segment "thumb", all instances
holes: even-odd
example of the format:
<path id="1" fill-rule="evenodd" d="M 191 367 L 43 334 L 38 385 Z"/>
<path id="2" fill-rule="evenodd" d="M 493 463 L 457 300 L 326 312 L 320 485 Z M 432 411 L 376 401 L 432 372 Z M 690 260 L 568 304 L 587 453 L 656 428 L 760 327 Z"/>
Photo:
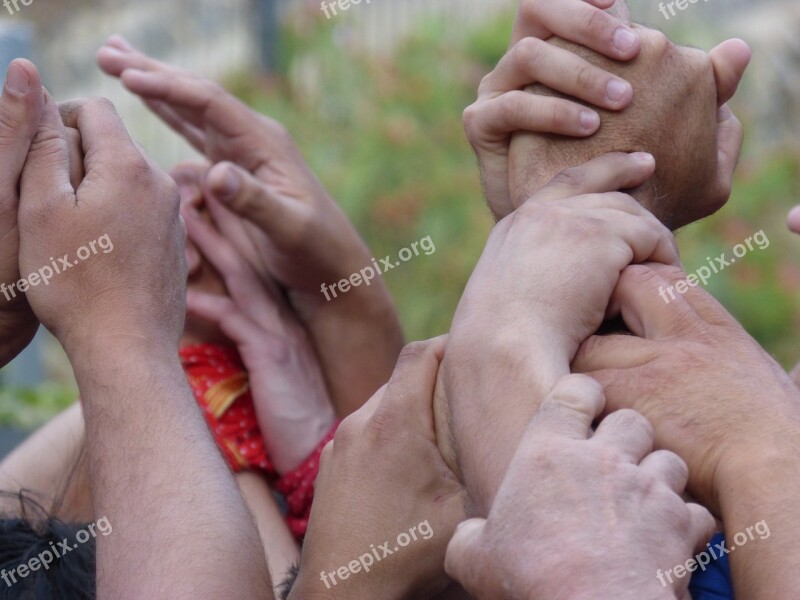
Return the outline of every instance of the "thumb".
<path id="1" fill-rule="evenodd" d="M 240 217 L 248 220 L 257 226 L 273 239 L 280 239 L 291 224 L 286 222 L 293 215 L 288 201 L 272 191 L 267 185 L 239 166 L 228 162 L 222 162 L 213 166 L 206 177 L 206 191 Z"/>
<path id="2" fill-rule="evenodd" d="M 752 57 L 752 53 L 748 45 L 740 39 L 731 39 L 720 44 L 708 53 L 713 66 L 717 85 L 718 99 L 718 106 L 721 106 L 730 100 L 736 92 L 737 88 Z"/>
<path id="3" fill-rule="evenodd" d="M 471 594 L 475 595 L 475 586 L 480 579 L 478 575 L 481 567 L 482 561 L 477 560 L 477 555 L 482 546 L 480 541 L 486 520 L 481 518 L 473 518 L 460 523 L 448 544 L 445 559 L 445 570 L 448 575 L 458 582 Z"/>
<path id="4" fill-rule="evenodd" d="M 74 191 L 70 178 L 70 149 L 67 133 L 56 104 L 50 95 L 46 94 L 41 120 L 37 131 L 33 139 L 22 176 L 20 188 L 22 201 L 20 209 L 20 218 L 21 224 L 29 210 L 47 210 L 49 205 L 59 205 L 69 198 L 74 202 Z"/>
<path id="5" fill-rule="evenodd" d="M 27 60 L 17 59 L 9 66 L 0 105 L 0 161 L 3 166 L 0 170 L 0 201 L 4 207 L 9 201 L 16 205 L 18 181 L 27 157 L 31 142 L 39 126 L 43 104 L 43 90 L 40 76 L 35 66 Z"/>

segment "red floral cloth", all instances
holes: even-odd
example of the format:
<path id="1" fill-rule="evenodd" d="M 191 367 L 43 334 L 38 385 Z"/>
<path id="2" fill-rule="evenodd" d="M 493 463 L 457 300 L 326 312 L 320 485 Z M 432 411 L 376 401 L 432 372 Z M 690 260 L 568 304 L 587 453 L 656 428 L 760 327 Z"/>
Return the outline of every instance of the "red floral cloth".
<path id="1" fill-rule="evenodd" d="M 185 347 L 180 350 L 180 358 L 189 383 L 217 445 L 231 469 L 235 472 L 251 469 L 264 472 L 273 482 L 277 475 L 267 455 L 263 437 L 259 428 L 247 373 L 237 352 L 232 348 L 211 344 L 198 344 Z M 314 495 L 314 482 L 319 470 L 319 459 L 324 446 L 332 439 L 338 425 L 338 421 L 312 454 L 296 469 L 281 476 L 277 481 L 276 488 L 284 496 L 287 506 L 286 522 L 293 533 L 299 540 L 305 535 Z"/>
<path id="2" fill-rule="evenodd" d="M 180 349 L 180 357 L 187 378 L 214 438 L 227 463 L 235 473 L 249 469 L 260 470 L 272 476 L 277 475 L 266 454 L 263 437 L 259 428 L 247 374 L 236 351 L 231 348 L 209 344 L 197 344 Z"/>
<path id="3" fill-rule="evenodd" d="M 333 438 L 339 424 L 338 420 L 332 429 L 307 459 L 296 469 L 283 475 L 277 482 L 276 488 L 286 499 L 288 510 L 286 520 L 293 534 L 299 539 L 305 536 L 314 496 L 314 484 L 319 471 L 319 459 L 326 444 Z"/>

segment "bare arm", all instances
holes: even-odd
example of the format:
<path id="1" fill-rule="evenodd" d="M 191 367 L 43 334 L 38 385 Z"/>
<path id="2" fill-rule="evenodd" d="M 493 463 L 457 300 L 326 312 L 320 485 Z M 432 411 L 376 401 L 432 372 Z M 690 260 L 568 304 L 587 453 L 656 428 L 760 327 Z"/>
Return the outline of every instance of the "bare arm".
<path id="1" fill-rule="evenodd" d="M 0 463 L 0 490 L 14 494 L 23 491 L 33 493 L 37 501 L 50 511 L 51 515 L 70 522 L 88 522 L 93 520 L 87 466 L 84 452 L 84 428 L 81 407 L 76 403 L 29 436 L 25 441 Z M 19 509 L 19 502 L 13 497 L 3 495 L 0 499 L 0 514 L 16 514 Z"/>
<path id="2" fill-rule="evenodd" d="M 40 321 L 57 336 L 70 357 L 85 406 L 86 442 L 95 515 L 105 517 L 113 526 L 113 533 L 97 541 L 97 589 L 99 598 L 271 598 L 271 586 L 257 529 L 232 476 L 217 451 L 192 396 L 178 359 L 178 343 L 185 314 L 186 263 L 183 254 L 185 234 L 178 212 L 178 190 L 169 176 L 155 168 L 131 140 L 112 105 L 103 99 L 74 103 L 63 111 L 65 121 L 80 131 L 86 177 L 75 190 L 69 180 L 69 154 L 65 130 L 53 101 L 49 97 L 23 173 L 20 209 L 20 264 L 22 272 L 33 272 L 50 263 L 49 256 L 80 256 L 76 249 L 103 238 L 108 242 L 71 267 L 53 275 L 47 286 L 31 286 L 27 298 Z"/>

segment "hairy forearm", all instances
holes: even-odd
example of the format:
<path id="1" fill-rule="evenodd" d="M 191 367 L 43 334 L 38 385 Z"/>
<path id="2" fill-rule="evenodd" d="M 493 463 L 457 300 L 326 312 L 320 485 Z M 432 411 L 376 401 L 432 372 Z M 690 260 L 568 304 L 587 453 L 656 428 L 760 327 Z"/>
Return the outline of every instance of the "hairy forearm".
<path id="1" fill-rule="evenodd" d="M 790 437 L 777 440 L 765 440 L 750 452 L 742 452 L 747 459 L 721 470 L 718 492 L 728 549 L 736 548 L 729 554 L 737 600 L 777 600 L 800 597 L 800 572 L 794 567 L 800 550 L 800 443 Z"/>
<path id="2" fill-rule="evenodd" d="M 71 353 L 84 405 L 88 451 L 95 515 L 107 517 L 114 529 L 108 537 L 98 538 L 97 585 L 98 597 L 129 598 L 152 597 L 197 598 L 199 589 L 206 598 L 272 598 L 265 560 L 255 524 L 200 415 L 178 362 L 177 352 L 148 349 L 144 351 Z"/>

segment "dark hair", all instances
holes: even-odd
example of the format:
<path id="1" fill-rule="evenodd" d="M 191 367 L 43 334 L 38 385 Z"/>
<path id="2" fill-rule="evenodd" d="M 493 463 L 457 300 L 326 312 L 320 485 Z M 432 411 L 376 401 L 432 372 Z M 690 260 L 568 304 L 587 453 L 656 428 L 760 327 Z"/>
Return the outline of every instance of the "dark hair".
<path id="1" fill-rule="evenodd" d="M 75 537 L 84 528 L 86 524 L 66 523 L 53 517 L 33 498 L 24 491 L 12 494 L 0 492 L 0 496 L 19 498 L 21 510 L 18 516 L 0 516 L 0 600 L 22 599 L 33 600 L 67 599 L 72 600 L 94 600 L 96 591 L 96 544 L 93 536 L 79 544 Z M 21 577 L 18 570 L 21 565 L 25 565 L 26 575 Z M 36 571 L 28 568 L 37 565 Z"/>
<path id="2" fill-rule="evenodd" d="M 283 581 L 278 588 L 278 600 L 287 600 L 290 592 L 296 581 L 299 571 L 299 566 L 296 562 L 290 568 Z"/>

